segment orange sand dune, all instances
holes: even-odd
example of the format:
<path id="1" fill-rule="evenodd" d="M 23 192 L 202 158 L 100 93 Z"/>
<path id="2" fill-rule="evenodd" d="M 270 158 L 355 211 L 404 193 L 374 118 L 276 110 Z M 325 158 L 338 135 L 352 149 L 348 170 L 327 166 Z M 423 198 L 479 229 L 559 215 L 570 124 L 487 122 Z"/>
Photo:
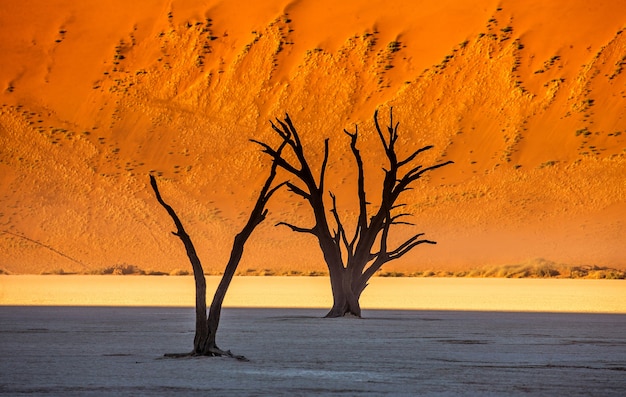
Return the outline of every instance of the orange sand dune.
<path id="1" fill-rule="evenodd" d="M 481 1 L 469 3 L 449 0 L 384 2 L 380 1 L 125 1 L 91 2 L 27 0 L 5 4 L 0 9 L 0 224 L 0 269 L 12 273 L 38 273 L 45 271 L 88 272 L 120 264 L 167 272 L 190 267 L 179 242 L 170 234 L 171 222 L 149 192 L 148 173 L 159 175 L 164 196 L 179 210 L 210 272 L 222 270 L 234 235 L 239 230 L 268 167 L 268 161 L 248 139 L 274 140 L 267 121 L 288 111 L 299 129 L 315 166 L 319 166 L 324 137 L 332 139 L 327 186 L 337 194 L 342 217 L 354 216 L 354 167 L 343 130 L 359 124 L 361 150 L 367 163 L 367 187 L 374 207 L 381 177 L 380 147 L 370 118 L 376 108 L 385 116 L 392 105 L 401 130 L 402 156 L 428 143 L 436 146 L 423 161 L 455 160 L 455 165 L 432 174 L 405 197 L 417 227 L 397 229 L 396 242 L 420 229 L 439 245 L 419 248 L 385 270 L 453 270 L 518 263 L 541 257 L 558 263 L 626 268 L 624 236 L 626 213 L 626 15 L 622 1 Z M 295 196 L 282 191 L 272 203 L 267 221 L 250 240 L 241 268 L 272 272 L 324 270 L 315 240 L 272 225 L 282 220 L 307 226 L 311 216 Z"/>

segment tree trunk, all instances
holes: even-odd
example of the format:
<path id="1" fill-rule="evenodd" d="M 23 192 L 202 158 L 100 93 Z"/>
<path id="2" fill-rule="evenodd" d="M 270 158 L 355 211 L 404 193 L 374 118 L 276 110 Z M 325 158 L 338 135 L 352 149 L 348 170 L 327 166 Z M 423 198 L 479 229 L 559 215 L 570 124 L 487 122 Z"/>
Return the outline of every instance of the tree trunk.
<path id="1" fill-rule="evenodd" d="M 210 354 L 211 351 L 219 350 L 216 344 L 216 336 L 221 314 L 222 305 L 227 291 L 235 273 L 244 251 L 244 246 L 249 234 L 244 236 L 240 233 L 235 237 L 230 257 L 221 280 L 214 295 L 209 311 L 207 319 L 208 335 L 207 343 L 204 349 L 204 354 Z"/>
<path id="2" fill-rule="evenodd" d="M 202 271 L 197 271 L 194 266 L 193 272 L 195 281 L 196 299 L 196 329 L 195 333 L 193 354 L 201 354 L 207 344 L 208 336 L 208 328 L 206 320 L 206 280 Z"/>
<path id="3" fill-rule="evenodd" d="M 208 327 L 206 319 L 206 280 L 204 276 L 204 271 L 190 236 L 186 232 L 179 218 L 173 208 L 164 201 L 159 191 L 155 177 L 150 174 L 150 182 L 156 196 L 157 200 L 166 210 L 176 225 L 177 229 L 173 234 L 180 238 L 184 245 L 193 270 L 195 285 L 196 299 L 196 308 L 195 312 L 196 318 L 196 326 L 194 340 L 194 345 L 192 354 L 202 354 L 208 341 Z"/>
<path id="4" fill-rule="evenodd" d="M 361 310 L 359 301 L 353 290 L 352 290 L 350 273 L 347 269 L 341 268 L 341 270 L 330 271 L 331 286 L 333 297 L 333 305 L 330 311 L 326 314 L 325 318 L 332 318 L 350 316 L 361 317 Z"/>

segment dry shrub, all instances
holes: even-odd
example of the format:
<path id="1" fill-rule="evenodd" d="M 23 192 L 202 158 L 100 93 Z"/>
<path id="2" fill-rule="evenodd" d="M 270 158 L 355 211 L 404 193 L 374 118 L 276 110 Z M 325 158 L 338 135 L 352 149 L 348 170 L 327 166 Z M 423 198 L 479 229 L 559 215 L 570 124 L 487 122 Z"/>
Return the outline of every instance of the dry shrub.
<path id="1" fill-rule="evenodd" d="M 382 271 L 376 274 L 379 277 L 404 277 L 405 275 L 404 273 L 400 272 L 384 272 Z"/>
<path id="2" fill-rule="evenodd" d="M 148 270 L 146 271 L 145 271 L 144 275 L 155 276 L 165 276 L 170 275 L 170 273 L 161 271 L 152 270 Z"/>
<path id="3" fill-rule="evenodd" d="M 589 266 L 570 267 L 570 278 L 577 278 L 600 279 L 626 279 L 626 271 L 605 267 L 601 267 L 593 265 Z"/>
<path id="4" fill-rule="evenodd" d="M 100 269 L 90 272 L 90 274 L 101 275 L 144 275 L 147 273 L 135 265 L 125 264 L 118 264 L 112 266 Z"/>
<path id="5" fill-rule="evenodd" d="M 74 274 L 76 273 L 67 272 L 63 270 L 65 269 L 59 268 L 55 269 L 54 269 L 42 272 L 41 275 L 65 275 Z"/>
<path id="6" fill-rule="evenodd" d="M 466 277 L 489 277 L 512 278 L 576 278 L 599 279 L 625 279 L 626 275 L 625 271 L 607 267 L 601 267 L 593 265 L 589 266 L 572 266 L 555 262 L 541 258 L 537 258 L 520 264 L 497 266 L 497 267 L 473 269 L 466 273 Z"/>
<path id="7" fill-rule="evenodd" d="M 484 277 L 507 278 L 546 278 L 557 277 L 561 275 L 564 265 L 560 265 L 552 261 L 546 260 L 542 258 L 539 258 L 519 264 L 507 265 L 478 269 L 473 269 L 467 273 L 467 277 Z"/>
<path id="8" fill-rule="evenodd" d="M 276 272 L 274 270 L 270 269 L 264 269 L 258 274 L 261 276 L 272 276 L 276 275 Z"/>

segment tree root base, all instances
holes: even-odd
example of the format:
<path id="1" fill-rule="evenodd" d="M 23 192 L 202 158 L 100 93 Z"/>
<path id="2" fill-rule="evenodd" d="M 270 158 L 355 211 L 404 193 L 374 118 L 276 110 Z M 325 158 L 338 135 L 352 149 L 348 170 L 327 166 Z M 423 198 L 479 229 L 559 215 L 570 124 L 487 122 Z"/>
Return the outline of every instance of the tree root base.
<path id="1" fill-rule="evenodd" d="M 224 351 L 216 347 L 212 347 L 205 352 L 199 353 L 195 352 L 181 353 L 168 353 L 164 354 L 164 358 L 176 358 L 199 357 L 225 357 L 235 359 L 241 361 L 247 362 L 249 361 L 245 356 L 241 355 L 235 355 L 229 350 Z"/>
<path id="2" fill-rule="evenodd" d="M 331 318 L 329 319 L 336 318 L 347 318 L 358 319 L 362 319 L 362 317 L 349 313 L 350 314 L 336 315 L 328 315 L 323 318 Z"/>
<path id="3" fill-rule="evenodd" d="M 359 314 L 355 314 L 351 312 L 336 312 L 332 311 L 330 312 L 323 317 L 326 318 L 351 318 L 360 319 L 363 317 Z"/>

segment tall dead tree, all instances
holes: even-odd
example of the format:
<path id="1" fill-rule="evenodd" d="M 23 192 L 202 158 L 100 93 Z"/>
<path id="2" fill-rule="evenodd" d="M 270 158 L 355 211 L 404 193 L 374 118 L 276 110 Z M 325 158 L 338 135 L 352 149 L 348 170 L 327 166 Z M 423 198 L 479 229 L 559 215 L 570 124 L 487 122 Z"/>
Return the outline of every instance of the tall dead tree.
<path id="1" fill-rule="evenodd" d="M 206 292 L 206 281 L 201 263 L 191 239 L 185 230 L 182 223 L 172 207 L 164 201 L 158 189 L 156 179 L 151 174 L 150 181 L 158 202 L 165 208 L 175 224 L 177 231 L 172 233 L 179 238 L 183 243 L 192 266 L 195 281 L 196 301 L 195 307 L 196 319 L 194 345 L 191 353 L 166 355 L 175 357 L 191 355 L 218 356 L 228 356 L 242 360 L 246 357 L 233 355 L 230 350 L 226 351 L 219 349 L 216 344 L 216 336 L 220 320 L 222 305 L 227 291 L 243 254 L 245 244 L 256 227 L 266 218 L 267 212 L 266 205 L 271 197 L 285 182 L 272 186 L 277 172 L 277 164 L 273 163 L 268 177 L 251 212 L 248 220 L 241 232 L 236 235 L 233 242 L 231 253 L 220 282 L 216 290 L 207 317 Z M 285 143 L 277 150 L 280 154 Z"/>
<path id="2" fill-rule="evenodd" d="M 282 139 L 293 153 L 289 160 L 283 154 L 284 143 L 276 150 L 266 143 L 255 140 L 273 160 L 274 164 L 291 174 L 295 179 L 287 184 L 290 191 L 300 196 L 308 203 L 314 215 L 315 223 L 312 227 L 304 227 L 283 222 L 279 222 L 296 232 L 312 234 L 316 237 L 329 271 L 333 300 L 333 306 L 326 317 L 339 317 L 347 315 L 361 316 L 359 299 L 369 280 L 384 264 L 400 258 L 420 244 L 436 244 L 436 242 L 422 238 L 423 233 L 416 234 L 397 246 L 390 247 L 388 241 L 392 226 L 400 224 L 411 225 L 403 219 L 410 214 L 400 209 L 406 205 L 398 201 L 401 194 L 411 189 L 411 185 L 427 173 L 452 163 L 448 161 L 425 167 L 415 162 L 419 155 L 431 149 L 432 145 L 422 147 L 403 159 L 399 159 L 396 150 L 399 123 L 394 124 L 393 112 L 391 108 L 389 124 L 384 133 L 379 123 L 377 110 L 374 115 L 374 123 L 388 162 L 381 190 L 380 204 L 377 210 L 370 213 L 366 196 L 363 159 L 357 147 L 358 125 L 353 132 L 344 131 L 350 139 L 350 147 L 358 169 L 357 182 L 357 198 L 359 206 L 359 213 L 353 233 L 349 236 L 337 209 L 336 198 L 330 191 L 330 211 L 325 200 L 325 176 L 329 155 L 329 139 L 325 140 L 323 160 L 318 175 L 314 173 L 305 154 L 299 135 L 289 116 L 271 123 L 272 128 Z"/>

